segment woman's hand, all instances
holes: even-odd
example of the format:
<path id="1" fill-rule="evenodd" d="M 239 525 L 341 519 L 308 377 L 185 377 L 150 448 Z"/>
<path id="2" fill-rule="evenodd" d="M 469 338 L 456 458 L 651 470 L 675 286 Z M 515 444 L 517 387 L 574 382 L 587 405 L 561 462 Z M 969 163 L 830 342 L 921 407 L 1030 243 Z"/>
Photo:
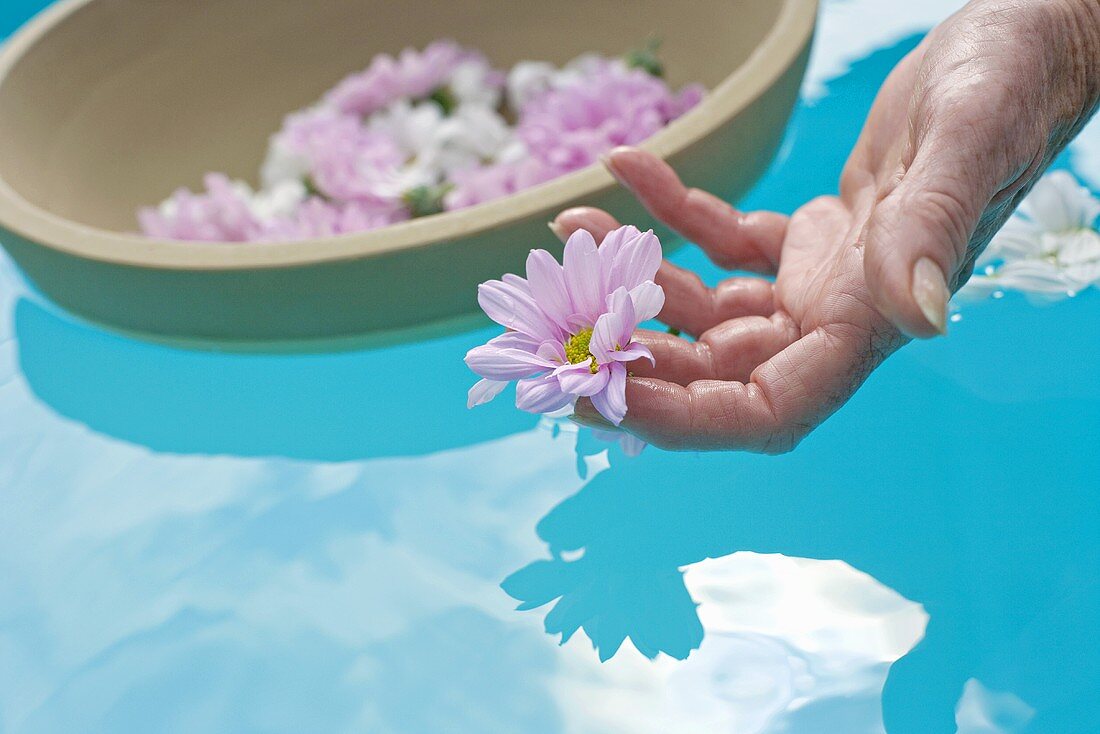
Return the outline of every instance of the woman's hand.
<path id="1" fill-rule="evenodd" d="M 841 177 L 840 196 L 816 198 L 788 217 L 766 212 L 742 213 L 703 191 L 685 188 L 671 168 L 649 153 L 623 147 L 605 160 L 611 172 L 659 219 L 704 250 L 720 266 L 775 276 L 774 284 L 761 278 L 735 277 L 710 290 L 692 273 L 666 262 L 657 276 L 667 296 L 661 320 L 698 338 L 693 342 L 650 331 L 641 336 L 657 358 L 656 368 L 637 362 L 627 389 L 628 413 L 622 427 L 651 443 L 672 449 L 744 449 L 773 453 L 786 452 L 848 399 L 873 369 L 910 337 L 929 337 L 946 331 L 947 299 L 970 276 L 975 258 L 1060 150 L 1085 124 L 1100 101 L 1100 4 L 1094 0 L 975 0 L 935 29 L 898 66 L 883 85 Z M 551 226 L 561 238 L 583 226 L 599 239 L 618 223 L 604 211 L 580 207 L 563 212 Z M 575 412 L 583 422 L 599 423 L 599 415 L 582 399 Z"/>

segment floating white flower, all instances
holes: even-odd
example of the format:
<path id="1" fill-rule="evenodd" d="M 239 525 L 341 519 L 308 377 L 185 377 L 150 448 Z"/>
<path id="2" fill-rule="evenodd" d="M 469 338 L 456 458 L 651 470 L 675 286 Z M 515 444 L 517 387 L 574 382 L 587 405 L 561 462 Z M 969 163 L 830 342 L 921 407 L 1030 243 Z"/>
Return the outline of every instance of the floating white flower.
<path id="1" fill-rule="evenodd" d="M 968 297 L 982 297 L 1001 290 L 1010 289 L 1054 299 L 1072 296 L 1086 288 L 1100 284 L 1100 234 L 1094 227 L 1100 208 L 1100 200 L 1066 171 L 1056 171 L 1045 176 L 1038 182 L 1013 217 L 994 238 L 976 264 L 976 272 L 960 293 Z"/>

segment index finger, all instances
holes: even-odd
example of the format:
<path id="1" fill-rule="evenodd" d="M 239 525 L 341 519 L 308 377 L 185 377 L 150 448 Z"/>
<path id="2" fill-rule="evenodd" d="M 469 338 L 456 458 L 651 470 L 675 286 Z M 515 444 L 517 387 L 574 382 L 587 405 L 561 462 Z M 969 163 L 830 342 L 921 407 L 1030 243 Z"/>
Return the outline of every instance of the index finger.
<path id="1" fill-rule="evenodd" d="M 742 213 L 720 198 L 699 189 L 685 187 L 676 173 L 665 161 L 643 150 L 620 146 L 604 157 L 605 164 L 614 177 L 634 194 L 650 213 L 686 239 L 698 245 L 718 266 L 769 274 L 775 273 L 778 267 L 788 219 L 780 214 L 766 211 Z"/>

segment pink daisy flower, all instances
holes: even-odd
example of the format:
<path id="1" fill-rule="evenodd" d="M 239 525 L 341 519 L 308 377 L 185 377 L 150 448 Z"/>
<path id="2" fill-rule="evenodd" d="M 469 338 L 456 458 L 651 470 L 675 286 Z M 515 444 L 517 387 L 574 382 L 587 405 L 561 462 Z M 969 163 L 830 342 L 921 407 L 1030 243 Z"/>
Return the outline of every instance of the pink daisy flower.
<path id="1" fill-rule="evenodd" d="M 147 207 L 138 211 L 138 218 L 142 232 L 147 236 L 174 240 L 243 242 L 251 239 L 260 225 L 249 203 L 251 192 L 246 186 L 232 181 L 223 174 L 208 174 L 204 179 L 205 191 L 196 193 L 184 188 L 178 190 L 158 207 Z"/>
<path id="2" fill-rule="evenodd" d="M 523 155 L 517 159 L 495 162 L 465 171 L 452 172 L 450 178 L 455 187 L 445 202 L 448 210 L 460 209 L 514 193 L 595 163 L 601 155 L 617 146 L 639 144 L 702 101 L 704 91 L 700 85 L 690 85 L 676 92 L 664 81 L 639 68 L 631 68 L 620 59 L 582 57 L 559 72 L 547 65 L 518 64 L 516 77 L 531 77 L 522 81 L 526 88 L 512 95 L 525 101 L 520 109 L 516 133 Z"/>
<path id="3" fill-rule="evenodd" d="M 458 73 L 458 88 L 449 92 L 460 97 L 489 90 L 497 95 L 504 82 L 501 74 L 492 70 L 484 56 L 478 52 L 461 46 L 450 40 L 440 40 L 430 44 L 421 51 L 407 47 L 395 57 L 385 54 L 375 56 L 367 69 L 346 77 L 324 97 L 326 104 L 346 113 L 365 117 L 401 99 L 423 99 L 452 82 Z M 466 90 L 467 85 L 486 88 Z"/>
<path id="4" fill-rule="evenodd" d="M 648 348 L 632 339 L 639 323 L 657 316 L 664 303 L 664 291 L 653 281 L 662 258 L 661 244 L 652 231 L 643 233 L 630 225 L 609 233 L 598 248 L 590 232 L 578 230 L 567 241 L 561 266 L 546 250 L 533 250 L 527 260 L 527 279 L 510 274 L 479 286 L 478 300 L 486 314 L 509 331 L 468 352 L 465 363 L 483 379 L 471 388 L 468 398 L 469 408 L 492 400 L 508 382 L 517 381 L 516 407 L 532 413 L 551 413 L 573 404 L 578 397 L 589 397 L 598 411 L 613 425 L 619 425 L 627 413 L 626 397 L 627 363 L 643 358 L 654 360 Z"/>
<path id="5" fill-rule="evenodd" d="M 391 190 L 407 157 L 393 137 L 382 131 L 369 129 L 358 118 L 323 108 L 316 108 L 288 116 L 281 131 L 273 138 L 268 157 L 264 165 L 263 178 L 266 185 L 271 186 L 285 180 L 300 180 L 307 178 L 314 187 L 327 198 L 340 201 L 398 199 L 400 193 Z"/>
<path id="6" fill-rule="evenodd" d="M 261 225 L 253 240 L 267 242 L 285 242 L 334 236 L 370 230 L 390 225 L 409 218 L 408 212 L 400 202 L 388 204 L 369 201 L 329 202 L 317 197 L 311 197 L 301 204 L 292 215 L 276 218 Z"/>
<path id="7" fill-rule="evenodd" d="M 637 144 L 657 132 L 695 106 L 702 98 L 702 87 L 691 85 L 675 93 L 666 82 L 640 69 L 628 67 L 621 59 L 589 58 L 580 63 L 577 75 L 568 82 L 533 96 L 520 112 L 517 135 L 526 145 L 531 155 L 549 164 L 573 171 L 595 162 L 601 154 L 617 146 Z"/>
<path id="8" fill-rule="evenodd" d="M 525 157 L 518 160 L 491 164 L 452 173 L 450 179 L 453 189 L 443 201 L 447 210 L 456 210 L 496 199 L 545 182 L 569 172 L 569 169 L 551 166 L 533 157 Z"/>

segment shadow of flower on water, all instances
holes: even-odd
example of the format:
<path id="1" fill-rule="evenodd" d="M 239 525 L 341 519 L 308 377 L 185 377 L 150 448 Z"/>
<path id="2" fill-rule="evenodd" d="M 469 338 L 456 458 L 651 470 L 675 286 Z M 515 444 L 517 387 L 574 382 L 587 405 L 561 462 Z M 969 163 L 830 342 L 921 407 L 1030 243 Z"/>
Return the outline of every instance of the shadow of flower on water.
<path id="1" fill-rule="evenodd" d="M 501 586 L 512 597 L 522 602 L 518 608 L 522 611 L 532 610 L 558 600 L 546 615 L 545 628 L 550 635 L 560 635 L 563 645 L 581 628 L 588 635 L 602 662 L 611 659 L 628 636 L 636 649 L 648 658 L 654 658 L 662 652 L 675 659 L 684 659 L 701 644 L 704 633 L 693 602 L 684 584 L 682 571 L 675 568 L 632 567 L 614 556 L 603 558 L 587 554 L 577 560 L 569 561 L 559 558 L 537 561 L 511 575 Z M 645 614 L 637 615 L 639 609 L 645 609 Z"/>

